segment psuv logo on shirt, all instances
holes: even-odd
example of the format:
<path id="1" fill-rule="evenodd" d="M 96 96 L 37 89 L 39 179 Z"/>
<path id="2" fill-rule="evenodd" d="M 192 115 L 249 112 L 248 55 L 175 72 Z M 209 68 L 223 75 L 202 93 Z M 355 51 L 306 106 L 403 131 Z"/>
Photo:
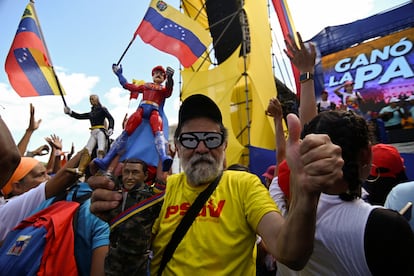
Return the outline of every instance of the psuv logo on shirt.
<path id="1" fill-rule="evenodd" d="M 212 200 L 209 200 L 207 204 L 204 205 L 198 215 L 198 217 L 209 217 L 216 218 L 220 217 L 222 211 L 225 204 L 225 200 L 220 200 L 217 204 L 213 204 Z M 174 216 L 184 216 L 186 212 L 187 212 L 191 205 L 189 202 L 185 202 L 178 205 L 172 205 L 167 207 L 166 216 L 165 214 L 165 219 L 171 218 Z"/>
<path id="2" fill-rule="evenodd" d="M 31 235 L 22 235 L 18 237 L 15 243 L 9 250 L 7 253 L 7 255 L 13 255 L 17 256 L 21 255 L 25 248 L 26 248 L 32 237 Z"/>

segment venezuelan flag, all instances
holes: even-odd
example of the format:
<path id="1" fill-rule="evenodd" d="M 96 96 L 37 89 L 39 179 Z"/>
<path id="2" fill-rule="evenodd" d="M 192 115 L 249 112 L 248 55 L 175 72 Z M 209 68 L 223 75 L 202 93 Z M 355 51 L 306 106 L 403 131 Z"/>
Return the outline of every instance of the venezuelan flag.
<path id="1" fill-rule="evenodd" d="M 278 17 L 281 29 L 285 39 L 289 33 L 291 36 L 296 38 L 296 33 L 291 15 L 287 4 L 287 0 L 273 0 L 273 5 Z"/>
<path id="2" fill-rule="evenodd" d="M 297 43 L 299 41 L 298 40 L 296 32 L 287 2 L 287 0 L 272 0 L 273 5 L 277 15 L 282 32 L 283 35 L 285 39 L 286 39 L 288 35 L 289 35 L 294 38 Z M 299 70 L 292 64 L 291 64 L 294 77 L 295 77 L 295 85 L 297 90 L 297 94 L 300 95 L 300 91 Z"/>
<path id="3" fill-rule="evenodd" d="M 43 40 L 38 19 L 35 12 L 33 3 L 29 3 L 26 7 L 17 30 L 16 34 L 5 62 L 5 70 L 8 76 L 11 85 L 18 94 L 22 97 L 26 97 L 52 95 L 61 95 L 55 74 L 49 60 L 46 46 Z"/>
<path id="4" fill-rule="evenodd" d="M 208 46 L 211 42 L 211 38 L 208 31 L 204 30 L 198 23 L 166 3 L 166 2 L 158 0 L 153 0 L 141 23 L 135 32 L 135 36 L 139 35 L 144 42 L 151 45 L 160 50 L 176 57 L 184 67 L 189 67 L 206 51 Z"/>

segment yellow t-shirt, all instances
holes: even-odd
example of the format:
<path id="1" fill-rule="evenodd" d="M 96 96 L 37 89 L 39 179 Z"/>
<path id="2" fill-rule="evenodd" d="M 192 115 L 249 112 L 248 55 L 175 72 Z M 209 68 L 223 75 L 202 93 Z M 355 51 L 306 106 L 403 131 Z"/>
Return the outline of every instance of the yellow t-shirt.
<path id="1" fill-rule="evenodd" d="M 257 176 L 249 173 L 237 171 L 225 171 L 218 185 L 178 246 L 171 259 L 164 270 L 164 275 L 255 275 L 256 267 L 254 258 L 252 254 L 256 239 L 256 228 L 262 217 L 267 213 L 273 211 L 279 212 L 268 191 Z M 153 233 L 155 237 L 153 244 L 154 257 L 151 263 L 151 275 L 156 275 L 163 254 L 166 246 L 170 240 L 173 233 L 189 207 L 194 201 L 198 194 L 204 190 L 207 186 L 193 187 L 188 184 L 184 174 L 177 174 L 168 177 L 165 198 L 160 214 L 153 227 Z"/>

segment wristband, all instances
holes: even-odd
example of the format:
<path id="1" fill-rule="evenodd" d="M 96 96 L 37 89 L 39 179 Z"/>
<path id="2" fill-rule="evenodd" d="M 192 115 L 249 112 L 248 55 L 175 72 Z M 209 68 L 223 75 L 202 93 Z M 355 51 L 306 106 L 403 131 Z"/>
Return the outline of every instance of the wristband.
<path id="1" fill-rule="evenodd" d="M 309 80 L 313 80 L 314 79 L 314 75 L 313 74 L 309 72 L 304 72 L 306 73 L 301 74 L 299 79 L 301 84 L 302 83 L 303 83 Z"/>

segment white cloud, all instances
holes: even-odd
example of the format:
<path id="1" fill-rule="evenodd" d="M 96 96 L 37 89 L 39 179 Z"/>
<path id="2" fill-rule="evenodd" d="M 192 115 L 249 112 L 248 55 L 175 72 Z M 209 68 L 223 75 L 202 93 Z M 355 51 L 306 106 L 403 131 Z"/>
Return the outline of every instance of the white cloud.
<path id="1" fill-rule="evenodd" d="M 34 132 L 28 146 L 28 150 L 32 150 L 46 143 L 44 138 L 52 134 L 55 134 L 62 138 L 64 150 L 69 150 L 72 142 L 74 143 L 76 151 L 80 150 L 86 143 L 89 136 L 89 120 L 77 120 L 66 115 L 63 111 L 63 102 L 61 96 L 53 96 L 31 97 L 21 98 L 8 84 L 0 83 L 0 93 L 2 97 L 0 112 L 3 119 L 9 128 L 17 144 L 22 137 L 29 124 L 30 112 L 30 102 L 35 108 L 35 120 L 42 119 L 39 129 Z M 80 113 L 90 112 L 89 95 L 94 94 L 93 90 L 99 82 L 99 77 L 95 76 L 88 76 L 82 73 L 74 73 L 70 74 L 63 72 L 58 72 L 57 74 L 66 94 L 64 98 L 69 107 Z M 121 105 L 121 99 L 116 95 L 111 99 L 116 99 L 115 104 Z M 107 94 L 111 95 L 112 90 L 117 91 L 119 88 L 114 88 Z M 122 122 L 122 119 L 115 118 L 116 122 Z"/>

